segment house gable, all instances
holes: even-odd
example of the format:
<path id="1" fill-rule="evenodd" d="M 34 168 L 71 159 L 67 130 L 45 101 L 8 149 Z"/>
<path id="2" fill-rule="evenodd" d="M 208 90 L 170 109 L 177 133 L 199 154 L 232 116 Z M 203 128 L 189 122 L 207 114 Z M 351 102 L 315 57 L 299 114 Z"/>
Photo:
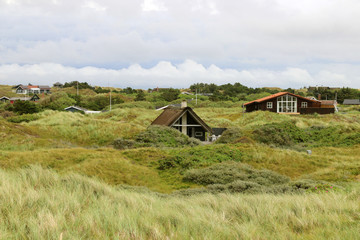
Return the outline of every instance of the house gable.
<path id="1" fill-rule="evenodd" d="M 153 121 L 151 125 L 160 125 L 172 127 L 178 130 L 186 135 L 200 139 L 202 141 L 206 141 L 206 133 L 211 134 L 213 130 L 192 110 L 189 106 L 184 108 L 167 108 Z"/>

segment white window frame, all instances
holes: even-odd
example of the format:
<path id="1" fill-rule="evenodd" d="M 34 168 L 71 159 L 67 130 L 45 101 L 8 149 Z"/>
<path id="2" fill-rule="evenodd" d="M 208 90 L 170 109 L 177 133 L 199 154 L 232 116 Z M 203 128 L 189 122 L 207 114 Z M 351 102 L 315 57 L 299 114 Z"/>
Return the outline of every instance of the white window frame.
<path id="1" fill-rule="evenodd" d="M 308 102 L 302 102 L 301 104 L 301 108 L 308 108 Z"/>
<path id="2" fill-rule="evenodd" d="M 290 95 L 284 95 L 277 98 L 277 112 L 280 113 L 296 113 L 297 111 L 297 97 Z"/>
<path id="3" fill-rule="evenodd" d="M 273 102 L 267 102 L 267 109 L 272 109 L 273 107 Z"/>

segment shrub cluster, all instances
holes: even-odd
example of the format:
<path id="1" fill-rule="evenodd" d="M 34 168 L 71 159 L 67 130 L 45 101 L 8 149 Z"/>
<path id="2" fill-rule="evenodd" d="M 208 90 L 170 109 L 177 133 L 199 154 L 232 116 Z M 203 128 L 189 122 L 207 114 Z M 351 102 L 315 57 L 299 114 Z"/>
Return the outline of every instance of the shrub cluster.
<path id="1" fill-rule="evenodd" d="M 277 146 L 292 147 L 297 144 L 300 144 L 316 146 L 350 146 L 360 144 L 360 133 L 356 131 L 349 130 L 341 126 L 312 126 L 308 128 L 302 129 L 296 126 L 294 122 L 288 121 L 283 122 L 266 124 L 257 128 L 253 133 L 255 139 L 260 142 L 265 144 Z"/>
<path id="2" fill-rule="evenodd" d="M 35 114 L 22 114 L 24 115 L 12 116 L 7 118 L 6 120 L 9 122 L 18 123 L 25 122 L 29 122 L 37 120 L 40 118 L 39 115 Z"/>
<path id="3" fill-rule="evenodd" d="M 148 127 L 146 131 L 139 133 L 135 138 L 135 140 L 131 140 L 119 139 L 115 140 L 113 144 L 115 148 L 119 149 L 123 149 L 139 147 L 177 147 L 192 146 L 196 146 L 200 144 L 200 141 L 194 138 L 190 138 L 177 130 L 170 127 L 154 125 Z"/>
<path id="4" fill-rule="evenodd" d="M 245 164 L 233 162 L 219 163 L 206 168 L 188 170 L 184 175 L 183 180 L 205 186 L 205 188 L 199 189 L 184 190 L 177 192 L 177 194 L 186 195 L 190 195 L 196 193 L 202 193 L 206 192 L 215 193 L 223 192 L 238 193 L 271 193 L 275 194 L 284 193 L 297 193 L 314 192 L 319 189 L 326 189 L 322 192 L 338 189 L 340 188 L 322 181 L 307 180 L 291 181 L 288 177 L 266 169 L 259 170 Z"/>
<path id="5" fill-rule="evenodd" d="M 236 141 L 242 137 L 243 137 L 243 135 L 242 131 L 238 128 L 229 128 L 223 132 L 221 136 L 216 142 L 217 143 L 232 143 Z"/>
<path id="6" fill-rule="evenodd" d="M 169 157 L 159 160 L 159 169 L 161 170 L 173 168 L 177 168 L 181 171 L 196 167 L 205 167 L 215 163 L 219 163 L 227 161 L 241 161 L 242 157 L 241 151 L 237 149 L 227 145 L 218 145 L 208 146 L 200 146 L 189 148 L 172 150 Z"/>

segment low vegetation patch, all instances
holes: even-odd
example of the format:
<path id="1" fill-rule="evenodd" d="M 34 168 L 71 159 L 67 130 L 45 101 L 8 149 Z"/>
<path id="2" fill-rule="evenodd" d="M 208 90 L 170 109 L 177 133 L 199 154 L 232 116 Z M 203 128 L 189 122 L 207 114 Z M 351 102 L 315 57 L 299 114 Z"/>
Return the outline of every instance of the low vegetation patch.
<path id="1" fill-rule="evenodd" d="M 200 141 L 194 138 L 190 138 L 177 130 L 169 127 L 163 126 L 154 125 L 148 127 L 146 131 L 140 133 L 136 136 L 134 140 L 123 139 L 119 139 L 115 140 L 113 144 L 115 148 L 120 149 L 124 149 L 140 147 L 176 147 L 195 146 L 199 145 Z"/>
<path id="2" fill-rule="evenodd" d="M 281 147 L 293 147 L 298 144 L 317 147 L 324 146 L 351 146 L 360 144 L 360 133 L 358 128 L 354 128 L 343 126 L 340 123 L 333 126 L 320 126 L 316 125 L 305 128 L 301 128 L 297 127 L 294 121 L 284 121 L 286 122 L 271 123 L 260 126 L 253 131 L 254 138 L 258 141 L 266 144 Z"/>
<path id="3" fill-rule="evenodd" d="M 241 161 L 242 157 L 241 151 L 231 146 L 221 144 L 223 145 L 208 145 L 182 149 L 175 149 L 170 151 L 169 154 L 170 156 L 166 158 L 159 161 L 159 169 L 163 170 L 166 169 L 171 169 L 175 168 L 182 172 L 185 170 L 192 168 L 197 168 L 209 166 L 213 164 L 218 163 L 229 161 Z"/>
<path id="4" fill-rule="evenodd" d="M 195 183 L 206 187 L 205 189 L 189 190 L 184 190 L 177 193 L 189 195 L 189 193 L 209 192 L 214 193 L 222 192 L 241 193 L 294 193 L 315 192 L 319 191 L 324 192 L 334 191 L 340 189 L 340 187 L 332 185 L 329 183 L 322 181 L 307 180 L 291 181 L 289 177 L 277 173 L 266 169 L 259 170 L 245 164 L 232 162 L 228 162 L 224 163 L 216 164 L 206 168 L 188 170 L 184 176 L 184 181 Z"/>

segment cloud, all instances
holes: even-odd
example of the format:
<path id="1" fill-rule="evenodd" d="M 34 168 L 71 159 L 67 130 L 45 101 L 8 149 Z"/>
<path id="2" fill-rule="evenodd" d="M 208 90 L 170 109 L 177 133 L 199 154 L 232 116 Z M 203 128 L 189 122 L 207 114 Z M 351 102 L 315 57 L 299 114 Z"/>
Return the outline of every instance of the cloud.
<path id="1" fill-rule="evenodd" d="M 239 82 L 250 87 L 276 86 L 284 88 L 299 88 L 304 86 L 317 85 L 327 85 L 340 87 L 349 85 L 351 77 L 343 73 L 337 73 L 330 70 L 324 70 L 314 74 L 310 74 L 307 70 L 296 68 L 289 68 L 279 71 L 260 69 L 247 70 L 225 69 L 212 65 L 208 67 L 191 60 L 187 60 L 183 62 L 175 65 L 167 61 L 163 61 L 150 68 L 145 68 L 138 64 L 134 64 L 126 68 L 116 69 L 109 69 L 93 67 L 88 67 L 76 68 L 54 63 L 47 63 L 27 65 L 8 64 L 0 66 L 0 83 L 13 85 L 22 83 L 43 84 L 52 84 L 58 81 L 65 82 L 76 81 L 87 82 L 93 85 L 102 86 L 109 84 L 116 87 L 150 88 L 157 87 L 167 87 L 186 88 L 195 83 L 200 82 L 222 84 Z M 353 74 L 359 75 L 359 70 L 354 69 Z M 359 83 L 356 87 L 360 87 Z"/>
<path id="2" fill-rule="evenodd" d="M 111 0 L 49 1 L 41 0 L 0 0 L 0 65 L 40 65 L 49 62 L 79 69 L 90 66 L 100 69 L 123 69 L 136 63 L 147 68 L 161 62 L 168 62 L 177 67 L 188 58 L 205 67 L 208 72 L 211 64 L 222 69 L 231 69 L 240 72 L 247 71 L 255 76 L 261 72 L 274 74 L 278 72 L 287 73 L 288 78 L 294 77 L 294 83 L 308 84 L 312 78 L 325 80 L 326 76 L 320 77 L 320 71 L 330 72 L 329 77 L 337 81 L 348 82 L 350 86 L 357 84 L 355 75 L 339 70 L 334 73 L 342 76 L 335 77 L 330 66 L 348 65 L 350 69 L 360 62 L 360 28 L 360 2 L 356 0 L 305 0 L 296 2 L 285 0 L 230 0 L 226 1 L 216 0 L 125 0 L 121 1 Z M 307 71 L 310 77 L 300 70 Z M 255 69 L 261 70 L 255 74 Z M 294 69 L 300 69 L 297 73 Z"/>

